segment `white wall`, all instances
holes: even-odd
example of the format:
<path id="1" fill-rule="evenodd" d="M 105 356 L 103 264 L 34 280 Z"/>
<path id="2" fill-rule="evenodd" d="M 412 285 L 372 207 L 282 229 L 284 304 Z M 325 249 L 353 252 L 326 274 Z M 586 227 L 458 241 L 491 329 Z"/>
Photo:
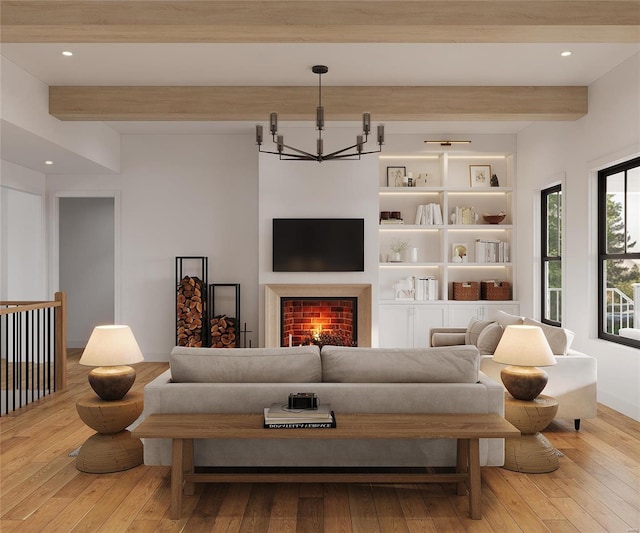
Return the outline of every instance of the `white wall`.
<path id="1" fill-rule="evenodd" d="M 321 163 L 312 162 L 280 161 L 277 156 L 261 154 L 259 161 L 259 243 L 260 321 L 264 324 L 264 285 L 278 283 L 363 283 L 372 285 L 374 306 L 372 313 L 372 343 L 377 344 L 377 278 L 378 260 L 377 237 L 378 211 L 378 159 L 376 155 L 365 156 L 359 161 L 328 161 Z M 343 272 L 293 273 L 272 271 L 272 218 L 363 218 L 365 222 L 365 272 Z M 286 129 L 282 128 L 286 141 L 298 148 L 314 151 L 316 135 L 313 125 L 309 123 L 308 127 Z M 325 134 L 325 153 L 353 143 L 358 132 L 356 128 L 328 128 Z M 260 345 L 264 345 L 264 335 L 261 331 Z"/>
<path id="2" fill-rule="evenodd" d="M 598 401 L 640 421 L 640 350 L 597 339 L 597 295 L 596 170 L 640 154 L 640 54 L 636 54 L 589 87 L 589 114 L 576 122 L 542 123 L 531 126 L 518 135 L 518 214 L 518 250 L 517 261 L 521 283 L 518 292 L 523 314 L 539 316 L 539 274 L 540 254 L 536 240 L 537 225 L 530 222 L 538 220 L 539 191 L 564 174 L 563 193 L 565 224 L 565 248 L 563 252 L 563 293 L 565 302 L 564 326 L 576 332 L 574 348 L 598 357 Z"/>
<path id="3" fill-rule="evenodd" d="M 118 171 L 120 162 L 120 135 L 103 122 L 63 122 L 50 115 L 48 111 L 49 98 L 47 85 L 5 58 L 0 56 L 0 68 L 2 72 L 2 90 L 0 96 L 0 118 L 35 135 L 71 151 L 111 170 Z"/>
<path id="4" fill-rule="evenodd" d="M 253 131 L 246 135 L 123 135 L 121 175 L 86 176 L 49 176 L 47 186 L 52 196 L 58 191 L 120 191 L 120 244 L 121 256 L 119 268 L 121 283 L 116 288 L 119 304 L 116 314 L 120 321 L 131 326 L 147 360 L 166 360 L 175 342 L 175 256 L 209 256 L 209 282 L 240 282 L 242 292 L 242 318 L 254 332 L 249 337 L 255 346 L 258 338 L 257 293 L 258 206 L 257 159 Z"/>
<path id="5" fill-rule="evenodd" d="M 114 323 L 114 257 L 114 198 L 59 198 L 59 288 L 67 295 L 67 347 L 84 348 L 95 326 Z"/>
<path id="6" fill-rule="evenodd" d="M 45 184 L 44 175 L 3 160 L 0 165 L 0 300 L 50 300 L 53 295 L 46 292 L 46 275 L 47 267 L 45 241 L 45 206 L 44 202 Z"/>

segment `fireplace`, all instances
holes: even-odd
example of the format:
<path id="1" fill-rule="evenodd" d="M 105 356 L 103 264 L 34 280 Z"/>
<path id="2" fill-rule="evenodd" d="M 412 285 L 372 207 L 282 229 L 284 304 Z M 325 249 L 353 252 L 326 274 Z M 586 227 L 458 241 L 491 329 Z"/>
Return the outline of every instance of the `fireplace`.
<path id="1" fill-rule="evenodd" d="M 274 284 L 265 286 L 265 347 L 279 347 L 283 345 L 289 346 L 289 334 L 292 334 L 292 345 L 300 344 L 293 336 L 293 332 L 285 333 L 284 324 L 282 318 L 283 302 L 300 300 L 310 302 L 324 302 L 332 304 L 348 301 L 352 308 L 352 329 L 358 346 L 371 346 L 371 316 L 372 292 L 370 284 Z M 335 324 L 345 326 L 340 321 L 345 317 L 334 317 Z M 318 333 L 318 327 L 311 327 L 317 331 L 311 334 Z M 318 322 L 321 327 L 324 332 L 325 326 Z M 343 305 L 334 305 L 334 307 L 346 307 Z M 310 313 L 321 313 L 318 311 L 310 311 Z M 341 313 L 345 313 L 344 308 Z"/>
<path id="2" fill-rule="evenodd" d="M 305 344 L 357 346 L 357 298 L 353 297 L 281 297 L 281 346 L 294 346 Z"/>

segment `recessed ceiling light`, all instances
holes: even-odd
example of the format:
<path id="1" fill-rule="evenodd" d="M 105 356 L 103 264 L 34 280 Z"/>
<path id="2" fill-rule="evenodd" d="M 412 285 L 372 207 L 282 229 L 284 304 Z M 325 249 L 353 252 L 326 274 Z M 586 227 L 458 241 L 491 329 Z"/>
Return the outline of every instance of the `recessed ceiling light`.
<path id="1" fill-rule="evenodd" d="M 62 52 L 62 55 L 68 57 L 70 57 L 74 54 L 70 51 L 66 50 Z"/>
<path id="2" fill-rule="evenodd" d="M 572 52 L 570 51 L 564 51 L 559 54 L 563 57 L 567 57 L 572 55 Z"/>
<path id="3" fill-rule="evenodd" d="M 45 163 L 47 165 L 53 165 L 53 161 L 49 160 L 46 160 Z"/>

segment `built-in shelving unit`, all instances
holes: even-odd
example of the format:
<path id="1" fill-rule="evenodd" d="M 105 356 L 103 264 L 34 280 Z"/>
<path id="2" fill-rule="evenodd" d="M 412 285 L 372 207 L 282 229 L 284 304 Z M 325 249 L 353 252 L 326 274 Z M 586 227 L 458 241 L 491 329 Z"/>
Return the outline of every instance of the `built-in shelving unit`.
<path id="1" fill-rule="evenodd" d="M 399 337 L 406 338 L 406 345 L 424 345 L 428 340 L 420 325 L 426 322 L 432 327 L 466 325 L 471 316 L 482 318 L 499 307 L 516 313 L 515 270 L 514 213 L 515 161 L 512 153 L 450 153 L 444 152 L 419 155 L 402 156 L 390 154 L 379 159 L 379 213 L 401 214 L 404 224 L 380 224 L 378 228 L 379 256 L 379 284 L 381 345 L 385 345 L 385 338 L 394 338 L 394 345 L 402 344 L 397 334 L 385 334 L 386 325 L 392 329 L 406 323 L 412 327 Z M 501 302 L 481 300 L 473 301 L 454 300 L 453 282 L 480 281 L 508 281 L 512 287 L 512 300 Z M 396 300 L 394 286 L 397 281 L 409 277 L 421 279 L 432 277 L 439 281 L 436 300 Z M 404 167 L 414 180 L 420 177 L 420 187 L 396 186 L 397 180 L 387 179 L 387 167 Z M 419 223 L 417 213 L 419 205 L 438 204 L 442 219 L 432 216 L 431 223 Z M 470 166 L 491 167 L 485 183 L 472 185 Z M 408 241 L 409 247 L 399 261 L 393 257 L 392 244 L 398 239 Z M 505 219 L 499 224 L 487 224 L 481 215 L 505 213 Z M 464 224 L 452 217 L 457 208 L 467 208 Z M 476 240 L 484 241 L 485 258 L 476 257 Z M 489 186 L 492 174 L 497 176 L 499 186 Z M 467 252 L 456 256 L 453 249 Z M 417 255 L 411 252 L 410 248 L 417 248 Z M 429 216 L 421 221 L 428 222 Z"/>

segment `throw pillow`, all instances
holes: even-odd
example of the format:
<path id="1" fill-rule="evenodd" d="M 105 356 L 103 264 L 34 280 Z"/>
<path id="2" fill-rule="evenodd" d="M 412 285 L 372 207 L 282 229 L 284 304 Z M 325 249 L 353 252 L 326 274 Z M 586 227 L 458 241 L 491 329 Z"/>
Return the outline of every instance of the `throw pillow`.
<path id="1" fill-rule="evenodd" d="M 473 345 L 477 346 L 478 337 L 484 328 L 493 323 L 493 321 L 482 321 L 475 318 L 471 318 L 465 334 L 465 344 L 469 345 Z"/>
<path id="2" fill-rule="evenodd" d="M 482 330 L 478 337 L 477 344 L 478 349 L 482 355 L 490 355 L 494 353 L 501 338 L 504 331 L 503 327 L 498 323 L 492 323 Z"/>
<path id="3" fill-rule="evenodd" d="M 494 315 L 496 321 L 504 328 L 509 325 L 523 325 L 523 317 L 515 315 L 510 314 L 503 311 L 497 311 Z"/>
<path id="4" fill-rule="evenodd" d="M 548 325 L 529 318 L 524 318 L 524 324 L 527 325 L 537 326 L 541 328 L 554 355 L 566 355 L 568 350 L 575 335 L 572 331 L 560 327 Z"/>

